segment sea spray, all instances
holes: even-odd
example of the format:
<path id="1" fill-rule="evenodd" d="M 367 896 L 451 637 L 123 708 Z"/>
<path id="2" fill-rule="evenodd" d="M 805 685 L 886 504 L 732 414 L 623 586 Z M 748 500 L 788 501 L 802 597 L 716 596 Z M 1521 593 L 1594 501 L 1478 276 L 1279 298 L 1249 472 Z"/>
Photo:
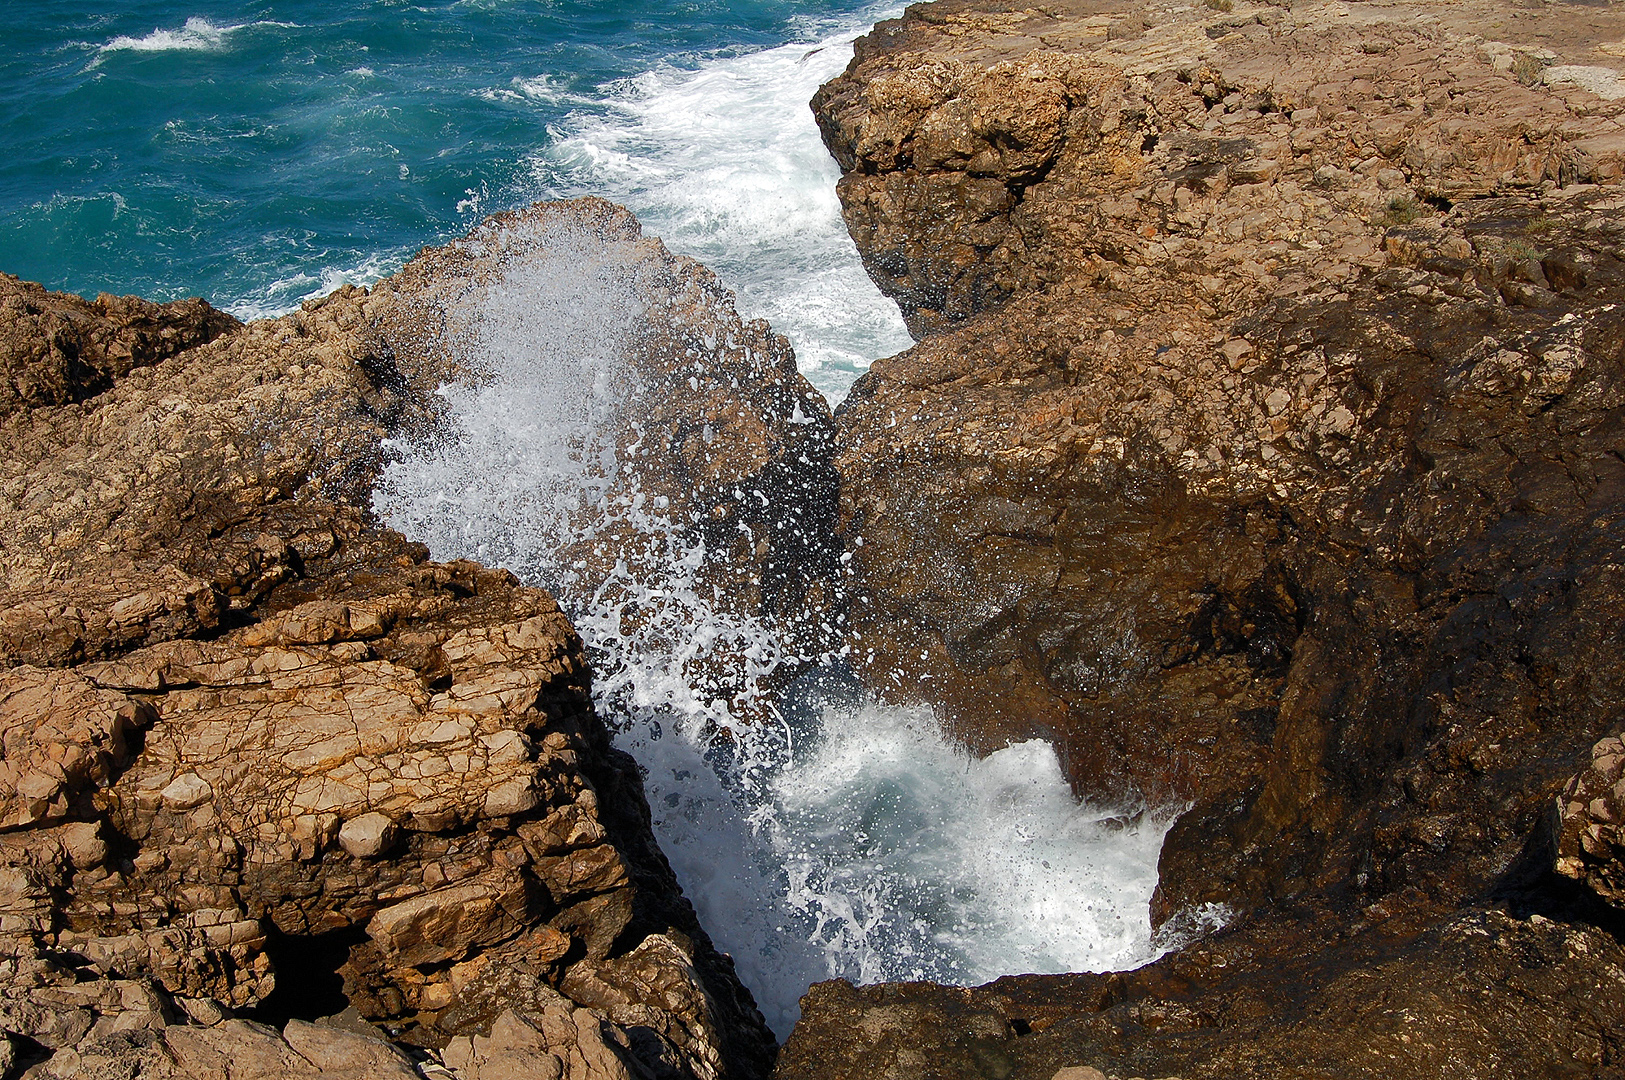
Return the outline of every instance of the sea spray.
<path id="1" fill-rule="evenodd" d="M 1029 741 L 977 760 L 943 735 L 929 711 L 881 706 L 852 693 L 835 648 L 811 652 L 792 631 L 797 617 L 717 589 L 710 500 L 686 504 L 645 480 L 644 444 L 658 425 L 637 410 L 653 407 L 640 357 L 667 333 L 663 324 L 714 304 L 709 358 L 683 345 L 673 366 L 693 394 L 742 356 L 785 385 L 759 409 L 783 439 L 796 438 L 821 407 L 782 371 L 782 359 L 755 355 L 769 339 L 745 349 L 729 298 L 690 263 L 660 264 L 691 300 L 665 305 L 649 294 L 651 246 L 547 224 L 503 256 L 500 273 L 461 302 L 454 347 L 473 378 L 442 388 L 446 425 L 433 439 L 399 445 L 375 492 L 378 515 L 445 558 L 465 556 L 507 568 L 558 593 L 589 646 L 599 711 L 643 767 L 658 837 L 717 944 L 731 954 L 777 1033 L 787 1035 L 808 983 L 837 975 L 860 981 L 917 978 L 975 984 L 1009 972 L 1125 967 L 1155 955 L 1146 913 L 1163 826 L 1145 818 L 1077 804 L 1048 743 Z M 722 435 L 693 416 L 689 439 L 697 447 Z M 774 493 L 788 504 L 818 494 L 812 484 Z M 760 487 L 742 483 L 739 503 L 768 502 Z"/>
<path id="2" fill-rule="evenodd" d="M 811 24 L 814 40 L 710 61 L 695 69 L 668 64 L 601 88 L 599 103 L 572 111 L 551 129 L 552 138 L 531 159 L 538 195 L 604 194 L 631 208 L 674 249 L 704 261 L 736 291 L 743 314 L 766 319 L 797 344 L 800 368 L 831 400 L 838 401 L 873 358 L 901 351 L 912 343 L 895 305 L 878 293 L 863 268 L 844 225 L 834 189 L 840 173 L 822 142 L 808 102 L 820 85 L 839 74 L 851 59 L 856 35 L 901 10 L 877 5 L 857 17 Z"/>

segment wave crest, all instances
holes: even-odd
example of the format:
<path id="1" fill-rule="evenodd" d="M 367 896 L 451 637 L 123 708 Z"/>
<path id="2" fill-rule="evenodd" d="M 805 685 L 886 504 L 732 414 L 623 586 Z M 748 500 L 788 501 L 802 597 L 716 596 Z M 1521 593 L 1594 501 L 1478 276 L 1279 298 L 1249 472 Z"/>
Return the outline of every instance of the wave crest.
<path id="1" fill-rule="evenodd" d="M 245 29 L 265 26 L 291 28 L 299 24 L 266 20 L 238 24 L 218 25 L 206 17 L 192 16 L 177 30 L 159 28 L 142 37 L 120 35 L 98 48 L 96 57 L 91 66 L 96 67 L 108 53 L 123 51 L 150 52 L 181 51 L 217 51 L 227 47 L 229 37 L 236 32 Z"/>

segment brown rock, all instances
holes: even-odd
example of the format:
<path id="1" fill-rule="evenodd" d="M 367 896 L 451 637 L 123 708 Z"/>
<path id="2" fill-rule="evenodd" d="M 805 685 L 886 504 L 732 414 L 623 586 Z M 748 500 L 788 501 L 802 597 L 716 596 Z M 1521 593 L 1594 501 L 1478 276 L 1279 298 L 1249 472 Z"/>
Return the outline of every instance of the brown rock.
<path id="1" fill-rule="evenodd" d="M 0 324 L 6 328 L 0 336 L 0 417 L 24 407 L 65 404 L 92 396 L 135 368 L 155 364 L 176 353 L 206 343 L 241 326 L 238 321 L 197 298 L 160 305 L 134 297 L 99 296 L 94 302 L 49 291 L 6 275 L 0 292 Z"/>
<path id="2" fill-rule="evenodd" d="M 1556 798 L 1557 838 L 1554 868 L 1558 874 L 1583 882 L 1600 897 L 1616 905 L 1625 904 L 1625 870 L 1620 859 L 1625 850 L 1625 836 L 1620 829 L 1625 820 L 1625 756 L 1620 753 L 1621 740 L 1615 735 L 1600 740 L 1592 749 L 1590 766 L 1571 778 Z"/>
<path id="3" fill-rule="evenodd" d="M 136 704 L 119 694 L 100 689 L 75 673 L 22 667 L 0 674 L 0 743 L 5 749 L 0 765 L 0 828 L 29 826 L 64 818 L 77 797 L 91 786 L 105 783 L 126 757 L 126 734 L 147 716 Z"/>
<path id="4" fill-rule="evenodd" d="M 398 832 L 393 820 L 385 814 L 374 811 L 359 815 L 345 822 L 339 829 L 338 838 L 345 851 L 357 858 L 373 858 L 382 854 L 393 844 Z"/>
<path id="5" fill-rule="evenodd" d="M 884 697 L 928 701 L 978 751 L 1039 735 L 1054 741 L 1080 795 L 1183 812 L 1166 839 L 1152 918 L 1182 936 L 1204 905 L 1227 904 L 1234 929 L 1131 975 L 1007 981 L 970 993 L 923 987 L 816 989 L 778 1067 L 782 1076 L 1049 1074 L 1083 1060 L 1115 1075 L 1437 1075 L 1440 1069 L 1554 1071 L 1543 1050 L 1592 1062 L 1608 1037 L 1581 1033 L 1578 998 L 1498 950 L 1564 948 L 1532 913 L 1563 912 L 1572 933 L 1600 915 L 1549 874 L 1548 808 L 1588 747 L 1618 726 L 1621 509 L 1622 289 L 1617 101 L 1533 77 L 1537 49 L 1579 65 L 1625 34 L 1618 12 L 1513 26 L 1501 6 L 1462 2 L 1420 32 L 1415 7 L 1069 4 L 1020 11 L 975 0 L 944 0 L 880 25 L 813 105 L 842 176 L 845 217 L 873 277 L 901 306 L 921 344 L 872 367 L 840 409 L 837 459 L 852 581 L 850 648 L 862 679 Z M 1601 772 L 1565 795 L 1564 873 L 1605 882 L 1617 805 Z M 1030 103 L 1036 125 L 1026 160 L 981 153 L 979 124 Z M 1498 971 L 1470 1011 L 1451 986 L 1458 971 Z M 1463 1010 L 1518 1018 L 1495 1032 L 1460 1026 Z M 962 1036 L 971 1021 L 1010 1027 L 986 1045 Z M 1377 1009 L 1407 1010 L 1410 1044 L 1399 1040 Z M 1140 16 L 1143 34 L 1110 32 Z"/>
<path id="6" fill-rule="evenodd" d="M 483 274 L 464 253 L 438 253 L 375 292 L 346 288 L 287 317 L 240 326 L 197 306 L 91 304 L 0 280 L 0 338 L 17 400 L 0 408 L 7 451 L 0 473 L 0 959 L 4 1029 L 54 1053 L 44 1075 L 385 1077 L 409 1067 L 386 1043 L 299 1022 L 319 1007 L 306 972 L 336 972 L 350 1009 L 422 1044 L 487 1030 L 503 1008 L 546 1008 L 569 962 L 623 958 L 649 938 L 677 934 L 694 947 L 665 961 L 704 988 L 669 1015 L 651 999 L 639 1025 L 687 1033 L 682 1041 L 577 1042 L 576 1056 L 602 1073 L 616 1054 L 653 1054 L 668 1074 L 715 1078 L 762 1076 L 774 1047 L 747 993 L 706 939 L 652 838 L 635 764 L 614 750 L 592 706 L 582 643 L 550 595 L 470 562 L 440 563 L 368 518 L 382 439 L 434 425 L 430 389 L 459 372 L 454 354 L 432 351 L 401 316 L 462 295 L 454 269 Z M 594 241 L 645 267 L 649 302 L 669 286 L 694 338 L 736 316 L 707 272 L 643 239 L 624 211 L 595 202 L 533 211 L 480 232 L 486 242 L 552 217 L 604 224 Z M 750 390 L 787 417 L 803 389 L 780 340 L 756 326 L 749 362 L 714 335 L 711 353 L 685 338 L 683 365 L 757 377 Z M 70 322 L 111 359 L 63 376 L 61 344 L 29 345 L 51 319 Z M 721 484 L 731 468 L 765 469 L 787 451 L 759 442 L 726 463 L 695 458 Z M 282 1033 L 227 1014 L 248 1009 L 289 1024 Z M 604 1015 L 579 1009 L 584 1031 Z"/>
<path id="7" fill-rule="evenodd" d="M 400 1078 L 404 1080 L 416 1080 L 420 1075 L 409 1057 L 380 1039 L 337 1028 L 313 1024 L 295 1019 L 288 1021 L 282 1030 L 282 1038 L 299 1056 L 312 1065 L 323 1075 L 344 1075 L 360 1078 Z"/>

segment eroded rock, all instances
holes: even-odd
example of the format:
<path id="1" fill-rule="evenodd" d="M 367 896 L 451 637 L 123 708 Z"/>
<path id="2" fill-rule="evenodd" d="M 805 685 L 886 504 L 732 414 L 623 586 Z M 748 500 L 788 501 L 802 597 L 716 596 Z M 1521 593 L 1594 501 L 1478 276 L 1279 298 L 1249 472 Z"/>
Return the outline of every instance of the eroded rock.
<path id="1" fill-rule="evenodd" d="M 860 379 L 838 415 L 843 527 L 852 565 L 852 654 L 864 681 L 884 696 L 936 704 L 955 731 L 983 752 L 1038 735 L 1053 740 L 1080 796 L 1184 811 L 1165 841 L 1153 920 L 1174 929 L 1228 904 L 1224 966 L 1203 970 L 1195 945 L 1134 976 L 1033 979 L 1019 1004 L 996 1004 L 999 983 L 970 997 L 1009 1033 L 968 1040 L 958 991 L 922 987 L 815 994 L 780 1067 L 783 1075 L 1033 1075 L 1087 1062 L 1111 1075 L 1435 1075 L 1448 1059 L 1467 1074 L 1557 1070 L 1537 1045 L 1593 1062 L 1604 1039 L 1564 987 L 1486 958 L 1548 933 L 1530 914 L 1560 912 L 1580 937 L 1599 916 L 1553 879 L 1541 840 L 1552 801 L 1597 738 L 1618 728 L 1621 494 L 1619 405 L 1625 398 L 1619 101 L 1541 70 L 1592 61 L 1625 34 L 1620 14 L 1542 13 L 1539 42 L 1500 7 L 1468 2 L 1422 21 L 1413 5 L 1065 4 L 1029 9 L 947 0 L 880 25 L 813 105 L 842 175 L 843 210 L 871 274 L 901 305 L 921 343 Z M 1449 981 L 1467 958 L 1505 975 L 1473 1009 L 1518 1014 L 1519 1034 L 1465 1032 Z M 1416 1047 L 1394 1046 L 1367 998 L 1413 1010 Z M 1472 926 L 1448 962 L 1428 952 L 1457 921 Z M 1288 1048 L 1325 1047 L 1317 1065 L 1295 1063 Z M 1316 1016 L 1337 1016 L 1345 1036 L 1316 1035 Z M 1617 962 L 1601 937 L 1584 965 Z M 888 1028 L 883 1011 L 917 1009 Z"/>
<path id="2" fill-rule="evenodd" d="M 138 1075 L 159 1077 L 408 1076 L 454 1038 L 503 1039 L 493 1023 L 547 1025 L 560 1009 L 583 1034 L 558 1060 L 574 1075 L 762 1076 L 774 1043 L 728 960 L 712 949 L 653 840 L 635 763 L 613 749 L 592 704 L 581 641 L 551 595 L 471 562 L 440 563 L 368 517 L 383 437 L 430 430 L 438 421 L 426 391 L 460 373 L 454 354 L 423 349 L 396 316 L 455 301 L 453 270 L 441 268 L 433 288 L 414 270 L 372 292 L 348 287 L 287 317 L 239 326 L 201 306 L 79 301 L 0 281 L 15 387 L 33 387 L 0 412 L 7 452 L 0 474 L 0 872 L 0 1024 L 39 1076 Z M 595 242 L 635 247 L 629 265 L 648 265 L 650 298 L 678 278 L 718 292 L 698 265 L 671 258 L 620 210 L 593 202 L 533 211 L 529 218 L 613 223 Z M 70 321 L 110 359 L 64 382 L 61 335 L 35 348 L 51 319 Z M 374 1033 L 304 1022 L 344 1007 L 418 1048 L 410 1054 Z M 594 1004 L 559 996 L 576 982 L 593 988 Z M 712 356 L 691 349 L 682 362 L 704 371 Z M 484 243 L 504 236 L 500 222 L 479 233 Z M 635 1032 L 609 1015 L 633 1009 Z"/>

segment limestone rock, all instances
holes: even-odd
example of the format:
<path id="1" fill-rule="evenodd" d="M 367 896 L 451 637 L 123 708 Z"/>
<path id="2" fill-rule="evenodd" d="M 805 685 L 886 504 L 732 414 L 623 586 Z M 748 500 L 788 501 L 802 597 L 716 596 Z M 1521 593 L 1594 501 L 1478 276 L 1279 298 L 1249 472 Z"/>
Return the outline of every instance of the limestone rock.
<path id="1" fill-rule="evenodd" d="M 107 783 L 115 769 L 125 765 L 127 734 L 147 719 L 144 708 L 120 694 L 103 690 L 73 672 L 22 667 L 0 674 L 0 745 L 5 749 L 0 764 L 0 828 L 17 828 L 65 818 L 75 800 L 89 788 Z"/>
<path id="2" fill-rule="evenodd" d="M 1617 456 L 1625 397 L 1620 100 L 1541 70 L 1596 63 L 1625 33 L 1619 10 L 1508 21 L 1505 6 L 1472 0 L 1424 13 L 1416 4 L 1068 3 L 1024 8 L 975 0 L 941 0 L 879 25 L 813 105 L 842 174 L 842 211 L 873 278 L 900 304 L 920 344 L 872 366 L 839 410 L 837 465 L 851 579 L 850 658 L 863 681 L 882 696 L 928 702 L 977 751 L 1036 736 L 1052 739 L 1079 795 L 1180 815 L 1165 840 L 1152 916 L 1176 951 L 1137 973 L 1005 980 L 981 989 L 816 987 L 779 1064 L 780 1076 L 1041 1075 L 1085 1061 L 1112 1076 L 1547 1074 L 1601 1057 L 1618 1024 L 1578 1019 L 1618 952 L 1582 927 L 1600 916 L 1554 880 L 1544 833 L 1553 801 L 1593 743 L 1618 729 L 1623 479 Z M 1610 890 L 1612 852 L 1599 855 L 1614 808 L 1593 769 L 1565 797 L 1565 871 Z M 1598 973 L 1546 980 L 1524 946 Z M 1195 914 L 1223 910 L 1227 931 L 1193 944 Z M 1452 981 L 1464 970 L 1483 993 L 1468 1007 Z M 1467 1013 L 1513 1019 L 1491 1030 L 1458 1022 Z"/>
<path id="3" fill-rule="evenodd" d="M 0 336 L 0 417 L 23 407 L 64 404 L 91 396 L 137 367 L 154 364 L 182 350 L 202 345 L 240 326 L 237 320 L 196 298 L 161 305 L 137 298 L 103 294 L 92 301 L 46 291 L 42 287 L 7 276 L 0 288 L 0 324 L 6 328 Z"/>
<path id="4" fill-rule="evenodd" d="M 93 304 L 0 279 L 0 439 L 0 736 L 0 1023 L 32 1076 L 335 1077 L 417 1076 L 412 1059 L 380 1038 L 305 1021 L 342 1007 L 424 1048 L 490 1032 L 505 1008 L 542 1021 L 561 1008 L 582 1033 L 560 1068 L 712 1078 L 763 1076 L 773 1041 L 727 959 L 714 951 L 653 840 L 635 763 L 615 750 L 592 706 L 583 644 L 551 595 L 471 562 L 439 563 L 368 516 L 383 440 L 434 427 L 433 388 L 458 373 L 455 357 L 426 348 L 398 316 L 461 297 L 454 272 L 487 273 L 456 252 L 424 255 L 435 275 L 413 270 L 373 292 L 348 287 L 285 318 L 240 325 L 198 303 L 162 306 L 102 298 Z M 641 239 L 629 214 L 592 202 L 537 210 L 508 226 L 555 216 L 608 223 L 596 239 L 646 270 L 646 300 L 695 305 L 682 364 L 762 376 L 749 392 L 790 398 L 805 392 L 781 342 L 762 325 L 748 331 L 759 372 L 712 334 L 713 355 L 696 338 L 736 317 L 708 272 Z M 615 982 L 648 1036 L 614 1027 L 605 1009 L 559 998 L 567 973 L 587 961 L 640 975 Z M 760 470 L 785 451 L 766 438 L 733 464 Z M 500 222 L 479 233 L 485 243 L 506 235 Z M 67 365 L 70 344 L 90 367 Z"/>
<path id="5" fill-rule="evenodd" d="M 628 1080 L 633 1077 L 619 1053 L 627 1044 L 627 1034 L 607 1025 L 590 1010 L 572 1008 L 566 999 L 557 998 L 531 1020 L 506 1010 L 493 1022 L 490 1035 L 458 1038 L 446 1050 L 442 1058 L 461 1080 Z"/>
<path id="6" fill-rule="evenodd" d="M 1600 740 L 1592 749 L 1590 766 L 1571 778 L 1557 797 L 1558 835 L 1555 869 L 1560 874 L 1583 882 L 1601 897 L 1615 905 L 1625 904 L 1625 870 L 1620 861 L 1625 851 L 1625 835 L 1620 831 L 1625 821 L 1625 741 L 1614 735 Z"/>
<path id="7" fill-rule="evenodd" d="M 1080 794 L 1167 807 L 1196 804 L 1166 844 L 1156 920 L 1205 903 L 1249 905 L 1343 881 L 1380 893 L 1420 880 L 1462 899 L 1514 858 L 1565 775 L 1559 763 L 1614 722 L 1603 707 L 1623 677 L 1606 629 L 1625 587 L 1613 572 L 1620 493 L 1611 452 L 1625 375 L 1620 367 L 1619 152 L 1599 144 L 1617 106 L 1499 73 L 1479 46 L 1499 7 L 1465 3 L 1427 33 L 1409 23 L 1408 9 L 1325 7 L 1071 7 L 1015 12 L 955 0 L 879 26 L 814 106 L 843 173 L 842 206 L 870 266 L 927 335 L 915 349 L 875 364 L 840 409 L 838 458 L 852 589 L 850 653 L 863 679 L 883 695 L 925 697 L 980 751 L 1039 734 L 1054 741 Z M 1576 57 L 1623 24 L 1616 12 L 1601 23 L 1559 19 L 1551 30 Z M 1104 30 L 1129 14 L 1145 16 L 1145 34 L 1115 38 Z M 1015 102 L 1033 107 L 1033 130 L 1010 127 Z M 993 151 L 1030 146 L 1043 168 Z M 1004 204 L 971 194 L 994 183 Z"/>
<path id="8" fill-rule="evenodd" d="M 395 823 L 388 815 L 375 811 L 371 811 L 346 820 L 339 830 L 337 839 L 345 851 L 357 858 L 374 858 L 384 853 L 393 843 L 398 833 Z"/>

